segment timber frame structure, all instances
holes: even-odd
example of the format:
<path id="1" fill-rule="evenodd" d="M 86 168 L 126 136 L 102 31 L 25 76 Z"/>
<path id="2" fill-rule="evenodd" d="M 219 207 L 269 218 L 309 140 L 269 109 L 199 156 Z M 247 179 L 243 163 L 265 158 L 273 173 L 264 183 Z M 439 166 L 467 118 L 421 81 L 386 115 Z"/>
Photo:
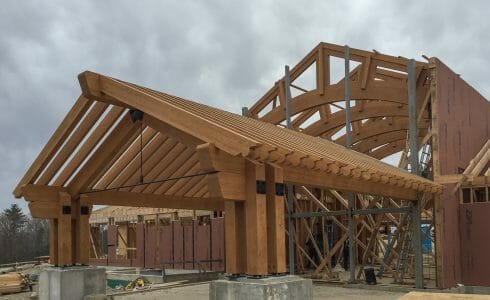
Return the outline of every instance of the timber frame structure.
<path id="1" fill-rule="evenodd" d="M 477 280 L 454 277 L 457 267 L 445 262 L 454 261 L 452 250 L 443 249 L 457 246 L 454 240 L 442 239 L 452 234 L 448 224 L 457 224 L 456 208 L 444 205 L 445 201 L 454 204 L 454 195 L 459 195 L 458 186 L 469 182 L 489 164 L 486 160 L 480 160 L 474 171 L 475 161 L 460 175 L 448 175 L 458 173 L 474 157 L 474 161 L 487 154 L 488 142 L 477 155 L 477 151 L 490 137 L 490 103 L 436 58 L 426 58 L 426 63 L 383 54 L 375 50 L 371 52 L 327 43 L 320 43 L 270 88 L 255 104 L 243 110 L 248 116 L 340 144 L 380 160 L 401 152 L 398 166 L 445 185 L 458 183 L 456 187 L 448 186 L 444 197 L 422 200 L 421 215 L 425 224 L 424 238 L 428 243 L 422 250 L 427 253 L 424 263 L 423 278 L 434 279 L 430 264 L 436 264 L 435 280 L 438 287 L 454 286 L 455 282 L 482 283 L 481 279 Z M 383 201 L 358 193 L 350 206 L 346 195 L 330 190 L 312 191 L 302 187 L 295 201 L 293 212 L 295 236 L 291 239 L 298 271 L 305 271 L 305 265 L 313 265 L 315 275 L 325 267 L 327 277 L 332 275 L 333 267 L 340 261 L 343 245 L 328 245 L 324 242 L 331 234 L 332 221 L 339 229 L 340 240 L 355 240 L 354 250 L 355 262 L 364 266 L 367 260 L 380 266 L 378 275 L 389 272 L 397 282 L 405 276 L 399 265 L 407 255 L 404 250 L 407 239 L 416 242 L 404 229 L 417 214 L 409 216 L 391 213 L 390 209 L 406 206 L 405 202 L 394 199 Z M 356 238 L 349 237 L 351 226 L 345 222 L 349 210 L 359 213 L 353 225 Z M 389 237 L 387 230 L 391 225 L 397 229 L 392 237 L 385 240 L 380 237 L 382 231 Z M 477 177 L 475 182 L 488 182 L 490 173 Z M 376 207 L 378 214 L 365 216 L 364 210 Z M 344 73 L 335 69 L 335 62 L 345 64 Z M 410 113 L 410 88 L 416 105 Z M 310 254 L 306 249 L 312 243 L 316 253 Z M 315 242 L 314 234 L 324 235 L 319 242 Z M 479 186 L 479 199 L 486 195 Z M 416 272 L 412 261 L 409 272 Z M 462 136 L 471 147 L 464 146 Z M 473 278 L 483 271 L 474 271 Z M 411 159 L 410 151 L 418 154 Z M 471 199 L 477 198 L 472 189 Z M 458 143 L 450 135 L 459 137 Z M 413 259 L 413 251 L 407 256 Z M 320 257 L 320 265 L 314 258 Z M 459 160 L 455 166 L 456 155 Z"/>
<path id="2" fill-rule="evenodd" d="M 89 218 L 93 205 L 110 205 L 219 211 L 224 211 L 226 274 L 260 277 L 288 272 L 304 272 L 313 265 L 313 275 L 323 274 L 332 279 L 335 262 L 340 261 L 348 240 L 356 247 L 350 266 L 360 265 L 377 264 L 399 281 L 412 275 L 423 285 L 423 276 L 419 273 L 422 262 L 416 251 L 409 251 L 410 244 L 419 245 L 410 237 L 420 235 L 420 216 L 430 219 L 431 228 L 435 228 L 435 258 L 438 287 L 447 286 L 441 237 L 444 227 L 437 215 L 441 214 L 439 195 L 443 192 L 443 186 L 414 172 L 419 164 L 417 155 L 410 156 L 409 143 L 431 153 L 420 161 L 421 169 L 440 176 L 439 168 L 436 77 L 437 58 L 427 62 L 414 62 L 411 81 L 407 79 L 408 59 L 354 49 L 321 43 L 242 116 L 88 71 L 78 75 L 82 94 L 14 190 L 14 197 L 27 199 L 33 217 L 50 219 L 50 257 L 54 265 L 89 264 Z M 330 57 L 337 57 L 360 63 L 352 69 L 347 68 L 348 77 L 331 84 Z M 315 66 L 315 88 L 307 91 L 295 82 L 310 66 Z M 397 226 L 396 236 L 389 244 L 378 237 L 380 227 Z M 403 150 L 399 169 L 378 160 Z M 341 133 L 349 131 L 352 123 L 352 142 L 346 147 L 342 146 L 349 138 Z M 327 226 L 335 226 L 334 240 L 328 242 Z M 347 99 L 354 104 L 349 110 L 339 103 Z M 282 128 L 290 116 L 290 129 Z M 403 169 L 409 164 L 413 175 Z M 353 279 L 364 276 L 360 270 Z M 291 87 L 299 91 L 291 96 Z"/>

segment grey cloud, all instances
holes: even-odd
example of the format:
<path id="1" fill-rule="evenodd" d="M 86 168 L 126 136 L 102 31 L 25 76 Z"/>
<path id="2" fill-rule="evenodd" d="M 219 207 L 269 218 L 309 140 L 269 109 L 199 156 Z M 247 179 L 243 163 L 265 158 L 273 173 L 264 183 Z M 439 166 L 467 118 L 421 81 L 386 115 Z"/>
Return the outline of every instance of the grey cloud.
<path id="1" fill-rule="evenodd" d="M 0 210 L 14 201 L 11 191 L 80 93 L 76 75 L 88 69 L 236 112 L 243 106 L 252 104 L 282 75 L 284 64 L 293 65 L 321 41 L 350 45 L 357 48 L 374 49 L 389 54 L 420 58 L 421 54 L 437 56 L 486 96 L 490 96 L 487 50 L 490 46 L 489 5 L 484 1 L 474 1 L 471 6 L 457 1 L 355 1 L 289 1 L 186 1 L 25 1 L 5 0 L 0 11 L 0 135 Z"/>

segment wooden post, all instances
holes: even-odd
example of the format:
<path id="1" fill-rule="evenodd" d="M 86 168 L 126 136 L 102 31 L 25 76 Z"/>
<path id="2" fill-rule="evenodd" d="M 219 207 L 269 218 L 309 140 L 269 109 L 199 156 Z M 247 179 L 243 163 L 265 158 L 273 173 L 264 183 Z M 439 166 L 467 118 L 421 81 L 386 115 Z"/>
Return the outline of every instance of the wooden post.
<path id="1" fill-rule="evenodd" d="M 50 264 L 57 266 L 58 264 L 58 219 L 50 219 L 49 222 L 49 252 L 50 256 L 49 260 Z"/>
<path id="2" fill-rule="evenodd" d="M 266 212 L 266 203 L 265 186 L 263 168 L 249 160 L 245 160 L 245 212 L 246 220 L 245 224 L 246 230 L 247 267 L 246 274 L 252 276 L 262 276 L 266 275 L 268 270 L 267 251 L 267 235 Z"/>
<path id="3" fill-rule="evenodd" d="M 91 210 L 91 206 L 88 201 L 88 200 L 82 197 L 73 202 L 74 205 L 72 206 L 75 217 L 75 263 L 83 265 L 88 265 L 89 261 L 89 248 L 90 244 L 89 231 L 89 219 Z"/>
<path id="4" fill-rule="evenodd" d="M 225 201 L 225 245 L 226 267 L 226 273 L 234 275 L 237 275 L 246 273 L 246 256 L 245 251 L 246 247 L 245 230 L 243 224 L 245 224 L 245 208 L 243 203 L 235 201 Z"/>
<path id="5" fill-rule="evenodd" d="M 284 202 L 284 187 L 282 170 L 266 163 L 265 168 L 266 196 L 267 216 L 267 240 L 268 272 L 272 274 L 285 273 L 286 269 L 285 229 Z"/>
<path id="6" fill-rule="evenodd" d="M 57 225 L 58 239 L 58 265 L 65 266 L 72 265 L 73 261 L 72 236 L 72 214 L 71 197 L 69 193 L 63 192 L 59 192 L 59 203 L 60 205 Z"/>

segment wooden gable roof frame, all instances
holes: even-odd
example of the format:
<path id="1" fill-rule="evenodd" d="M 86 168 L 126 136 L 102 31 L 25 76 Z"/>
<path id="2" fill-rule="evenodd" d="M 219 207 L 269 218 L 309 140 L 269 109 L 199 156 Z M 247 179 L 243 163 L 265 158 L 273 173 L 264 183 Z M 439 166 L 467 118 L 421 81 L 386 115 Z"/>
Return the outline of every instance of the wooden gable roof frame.
<path id="1" fill-rule="evenodd" d="M 93 204 L 147 207 L 218 210 L 225 210 L 226 269 L 228 273 L 256 275 L 285 272 L 284 213 L 284 183 L 372 194 L 408 200 L 416 200 L 419 193 L 434 194 L 441 192 L 442 186 L 331 142 L 251 118 L 241 116 L 95 73 L 87 71 L 78 76 L 83 93 L 14 190 L 14 196 L 27 199 L 32 216 L 51 219 L 50 252 L 54 263 L 59 265 L 88 264 L 88 217 Z M 144 113 L 141 122 L 131 118 L 131 109 Z M 70 229 L 74 219 L 75 230 Z M 76 246 L 72 249 L 72 238 Z"/>

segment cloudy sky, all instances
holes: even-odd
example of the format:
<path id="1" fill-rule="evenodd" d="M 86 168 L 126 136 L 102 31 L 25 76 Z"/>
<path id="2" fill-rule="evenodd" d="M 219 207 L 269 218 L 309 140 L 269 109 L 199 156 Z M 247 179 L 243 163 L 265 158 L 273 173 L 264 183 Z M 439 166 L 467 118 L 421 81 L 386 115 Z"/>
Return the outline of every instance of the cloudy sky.
<path id="1" fill-rule="evenodd" d="M 16 184 L 80 93 L 76 75 L 87 69 L 223 108 L 235 112 L 240 112 L 240 107 L 251 105 L 282 75 L 284 64 L 293 65 L 321 41 L 349 45 L 353 47 L 420 59 L 422 54 L 438 57 L 482 93 L 485 97 L 490 98 L 489 64 L 490 34 L 490 4 L 486 1 L 427 1 L 353 1 L 284 1 L 73 1 L 32 1 L 2 0 L 0 11 L 0 116 L 0 210 L 16 201 L 11 193 Z"/>

